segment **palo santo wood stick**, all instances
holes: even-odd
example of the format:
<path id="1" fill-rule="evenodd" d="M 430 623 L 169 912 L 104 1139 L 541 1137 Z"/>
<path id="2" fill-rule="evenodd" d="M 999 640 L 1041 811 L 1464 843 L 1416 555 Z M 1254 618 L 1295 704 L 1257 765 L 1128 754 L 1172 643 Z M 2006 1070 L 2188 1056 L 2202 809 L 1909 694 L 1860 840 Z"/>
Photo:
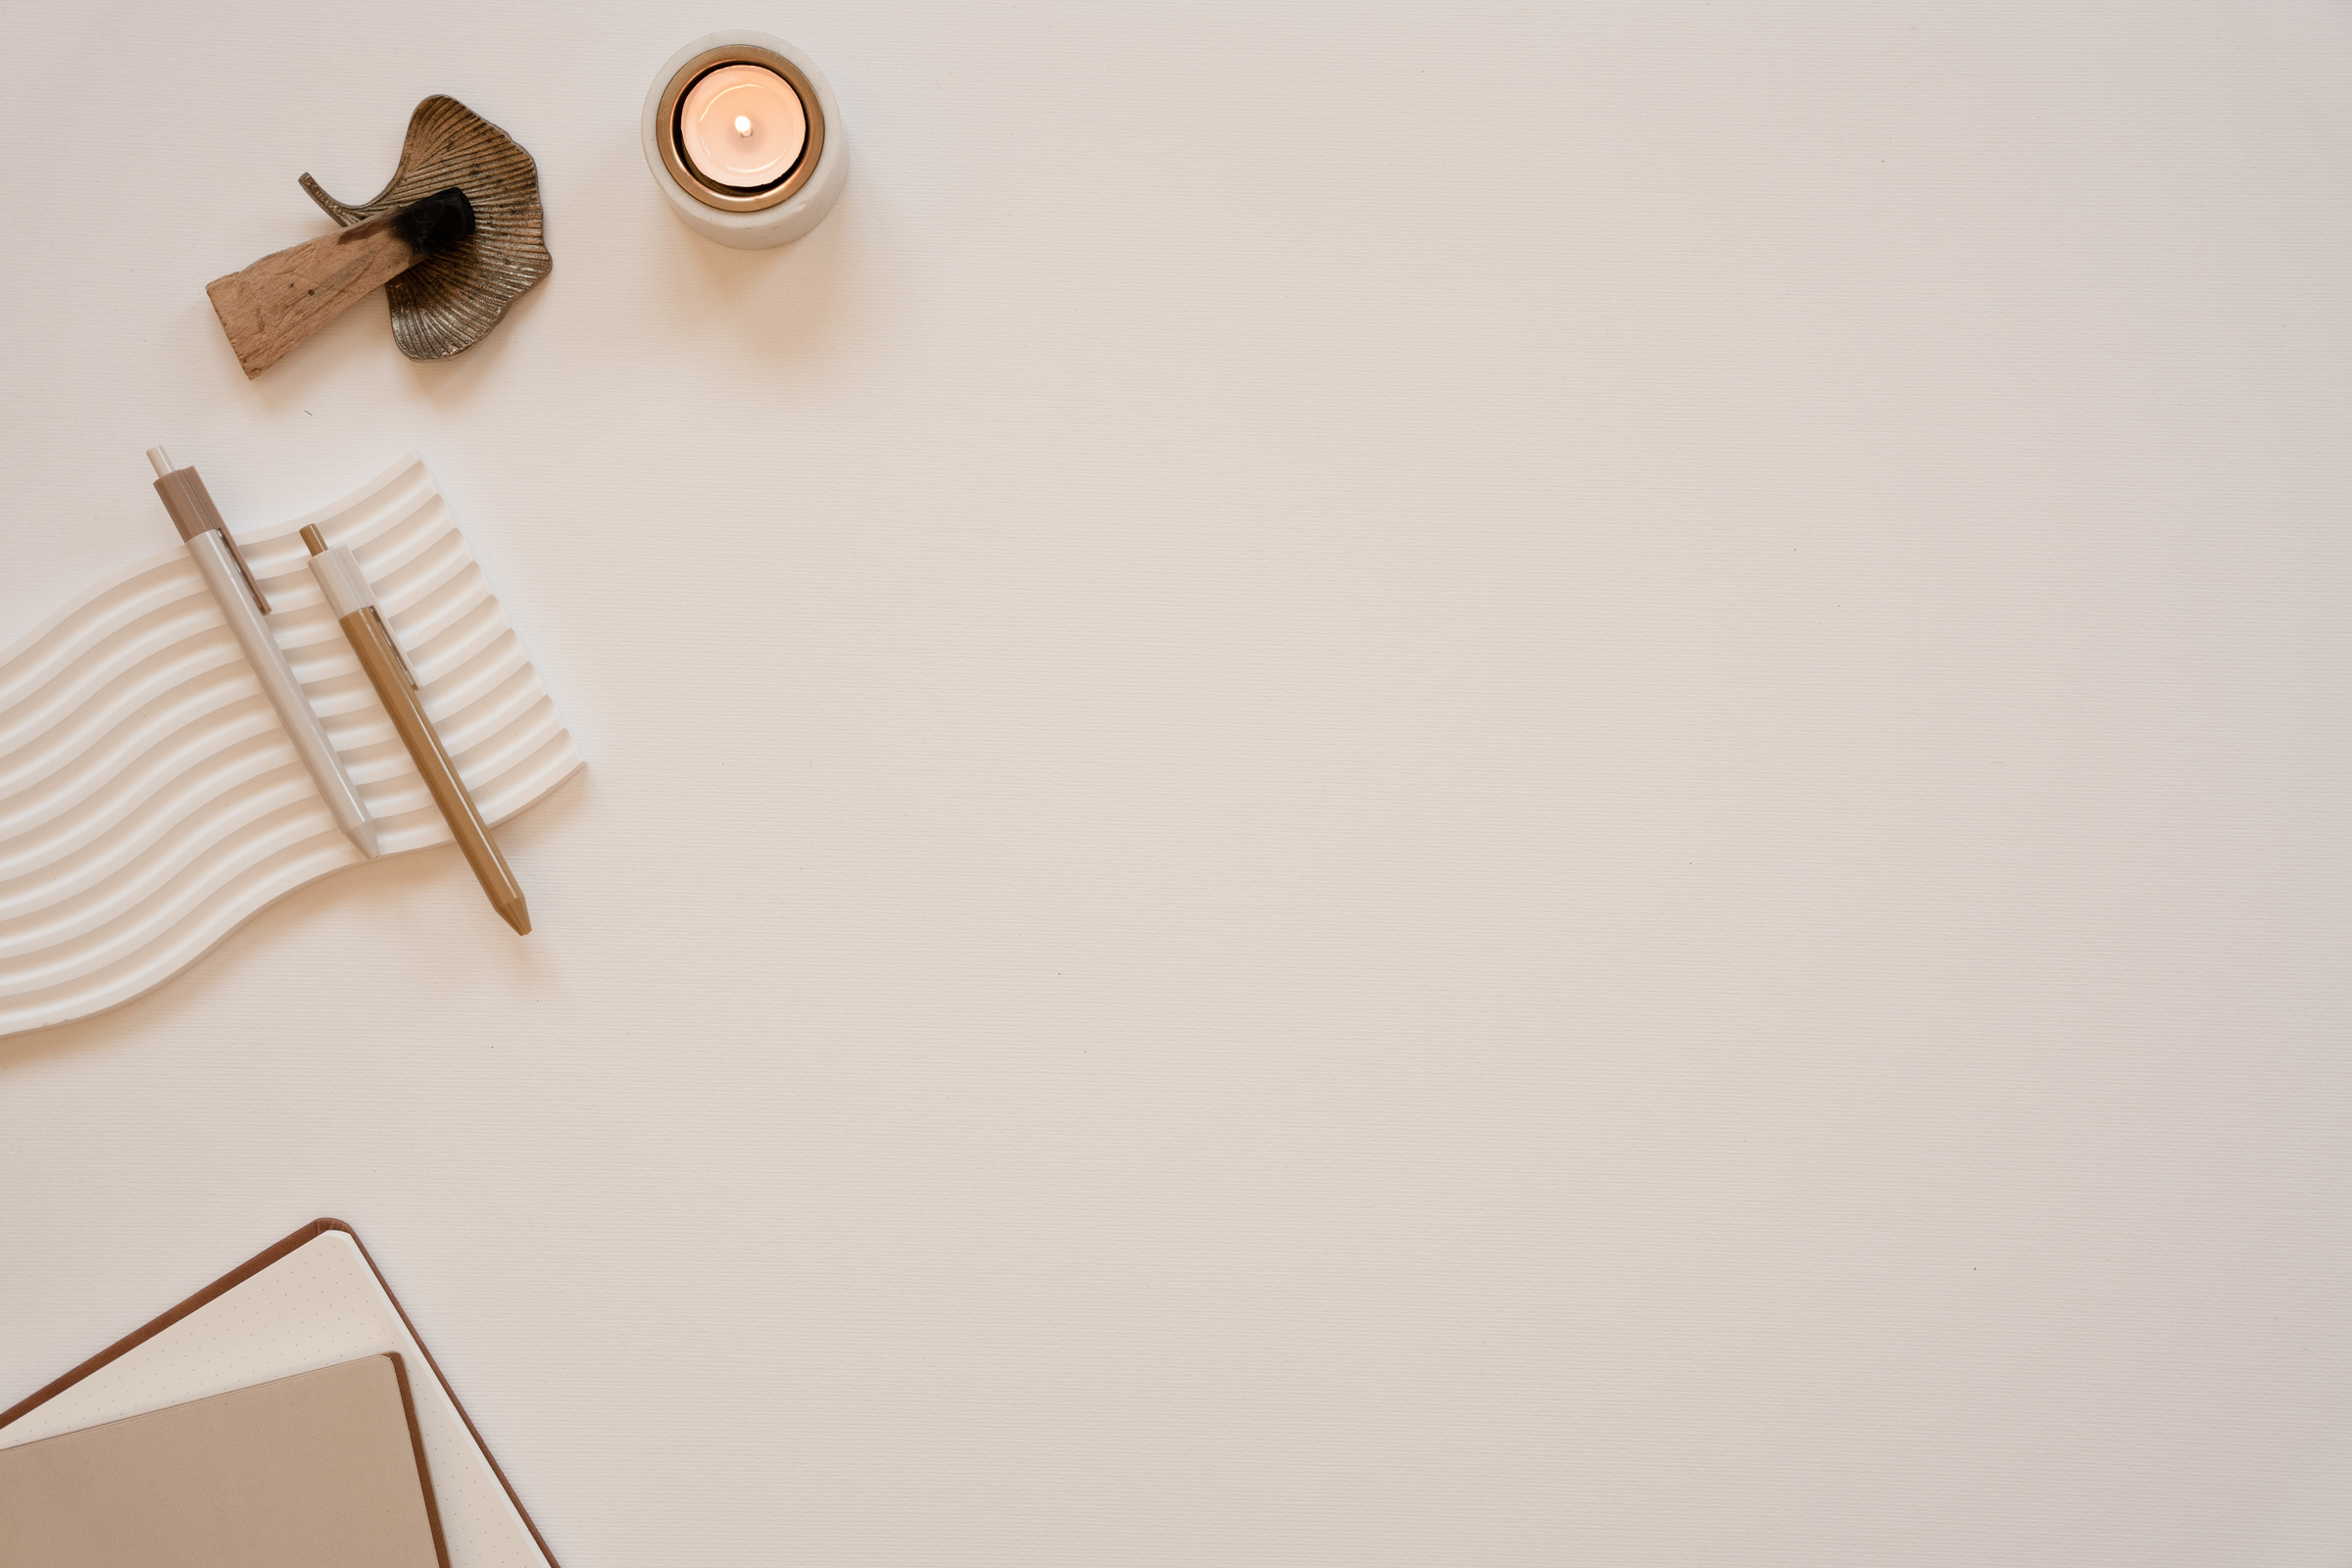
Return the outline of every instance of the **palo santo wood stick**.
<path id="1" fill-rule="evenodd" d="M 253 378 L 358 300 L 430 255 L 471 236 L 476 224 L 471 205 L 461 188 L 453 185 L 399 210 L 310 242 L 277 252 L 207 285 L 208 295 L 247 376 Z"/>

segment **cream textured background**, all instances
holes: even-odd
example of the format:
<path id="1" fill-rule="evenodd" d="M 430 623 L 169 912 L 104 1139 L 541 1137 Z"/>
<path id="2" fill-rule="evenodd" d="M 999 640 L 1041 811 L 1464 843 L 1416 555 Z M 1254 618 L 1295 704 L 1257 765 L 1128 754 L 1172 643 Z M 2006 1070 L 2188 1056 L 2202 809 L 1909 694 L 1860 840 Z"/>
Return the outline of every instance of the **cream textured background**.
<path id="1" fill-rule="evenodd" d="M 13 633 L 169 536 L 140 449 L 196 462 L 232 517 L 283 518 L 421 450 L 588 758 L 588 773 L 505 834 L 541 934 L 508 937 L 450 851 L 334 878 L 263 915 L 183 979 L 107 1018 L 0 1046 L 0 1394 L 16 1396 L 317 1213 L 356 1223 L 566 1564 L 2343 1564 L 2352 1553 L 2351 618 L 2352 13 L 2345 5 L 904 5 L 14 6 L 2 17 L 4 627 Z M 482 349 L 437 368 L 399 360 L 371 305 L 248 387 L 206 310 L 202 281 L 324 227 L 293 180 L 372 194 L 416 98 L 446 90 L 514 132 L 542 164 L 556 273 Z M 640 163 L 635 115 L 652 70 L 696 33 L 748 24 L 808 47 L 841 91 L 858 164 L 834 217 L 791 251 L 728 253 L 675 222 Z"/>

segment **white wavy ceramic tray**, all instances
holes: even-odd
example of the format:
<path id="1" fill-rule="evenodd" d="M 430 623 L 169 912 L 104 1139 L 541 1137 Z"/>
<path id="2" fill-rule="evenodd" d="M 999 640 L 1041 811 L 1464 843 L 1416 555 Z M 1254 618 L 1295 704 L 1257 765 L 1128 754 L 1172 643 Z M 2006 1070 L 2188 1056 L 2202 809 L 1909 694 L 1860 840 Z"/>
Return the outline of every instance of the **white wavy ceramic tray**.
<path id="1" fill-rule="evenodd" d="M 0 658 L 0 1035 L 65 1022 L 122 1004 L 175 975 L 263 906 L 307 882 L 365 860 L 332 820 L 184 548 L 146 559 L 78 599 Z M 450 833 L 311 577 L 298 528 L 316 523 L 330 544 L 352 545 L 421 687 L 422 702 L 486 817 L 495 824 L 540 800 L 582 766 L 577 751 L 421 461 L 412 453 L 349 499 L 273 528 L 238 532 L 238 543 L 272 606 L 272 627 L 378 827 L 386 856 L 451 841 Z"/>

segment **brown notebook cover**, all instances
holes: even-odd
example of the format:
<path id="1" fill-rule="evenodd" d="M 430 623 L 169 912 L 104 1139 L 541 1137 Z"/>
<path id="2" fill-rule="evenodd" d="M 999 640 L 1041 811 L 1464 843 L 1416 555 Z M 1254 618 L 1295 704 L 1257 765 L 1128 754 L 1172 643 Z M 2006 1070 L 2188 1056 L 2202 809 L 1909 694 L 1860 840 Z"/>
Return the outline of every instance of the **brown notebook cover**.
<path id="1" fill-rule="evenodd" d="M 0 1568 L 449 1568 L 401 1356 L 384 1352 L 0 1450 Z"/>
<path id="2" fill-rule="evenodd" d="M 559 1567 L 540 1531 L 447 1381 L 402 1305 L 351 1226 L 335 1218 L 322 1218 L 306 1225 L 4 1411 L 0 1411 L 0 1437 L 9 1426 L 324 1234 L 336 1231 L 348 1236 L 426 1363 L 426 1369 L 448 1400 L 549 1568 Z"/>

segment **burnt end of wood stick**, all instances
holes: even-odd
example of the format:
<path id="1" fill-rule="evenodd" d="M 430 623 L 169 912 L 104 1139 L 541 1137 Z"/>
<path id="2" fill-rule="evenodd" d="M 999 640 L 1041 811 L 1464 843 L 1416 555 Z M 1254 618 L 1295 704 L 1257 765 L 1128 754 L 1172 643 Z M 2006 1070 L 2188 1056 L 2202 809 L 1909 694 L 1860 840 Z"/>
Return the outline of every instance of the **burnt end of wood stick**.
<path id="1" fill-rule="evenodd" d="M 474 234 L 476 227 L 475 215 L 470 201 L 461 187 L 450 186 L 423 198 L 390 216 L 391 228 L 405 239 L 419 259 L 434 254 Z"/>
<path id="2" fill-rule="evenodd" d="M 208 294 L 247 378 L 254 377 L 361 298 L 435 252 L 462 240 L 474 231 L 474 213 L 462 190 L 452 186 L 393 214 L 273 254 L 207 285 Z"/>

